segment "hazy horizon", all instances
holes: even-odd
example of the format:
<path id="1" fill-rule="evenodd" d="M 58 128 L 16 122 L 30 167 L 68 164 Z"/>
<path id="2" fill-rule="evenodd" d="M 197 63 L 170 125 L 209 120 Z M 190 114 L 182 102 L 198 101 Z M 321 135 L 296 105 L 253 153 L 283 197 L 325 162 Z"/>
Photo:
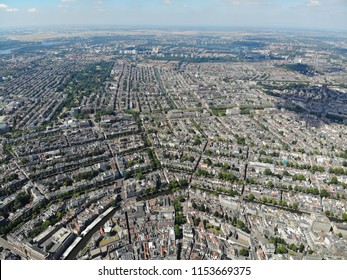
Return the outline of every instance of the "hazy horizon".
<path id="1" fill-rule="evenodd" d="M 0 28 L 37 27 L 70 26 L 90 26 L 101 27 L 106 26 L 129 27 L 157 27 L 168 28 L 172 27 L 207 28 L 260 28 L 322 30 L 347 31 L 347 0 L 295 0 L 291 1 L 269 0 L 246 0 L 242 1 L 234 0 L 151 0 L 144 1 L 138 0 L 56 0 L 48 1 L 40 0 L 36 1 L 30 0 L 14 0 L 8 1 L 0 0 Z"/>

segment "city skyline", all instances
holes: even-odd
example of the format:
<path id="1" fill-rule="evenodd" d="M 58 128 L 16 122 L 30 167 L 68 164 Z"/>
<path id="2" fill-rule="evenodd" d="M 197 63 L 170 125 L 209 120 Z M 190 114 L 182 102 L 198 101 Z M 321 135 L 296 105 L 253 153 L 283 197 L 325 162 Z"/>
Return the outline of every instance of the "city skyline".
<path id="1" fill-rule="evenodd" d="M 53 25 L 131 25 L 154 26 L 187 26 L 196 27 L 200 26 L 213 27 L 247 27 L 320 29 L 342 31 L 347 30 L 347 20 L 345 16 L 347 12 L 347 0 L 301 0 L 289 1 L 267 0 L 249 0 L 245 1 L 229 0 L 205 0 L 201 1 L 191 0 L 157 0 L 143 1 L 137 0 L 127 1 L 121 0 L 117 1 L 105 0 L 81 0 L 29 1 L 18 0 L 12 1 L 0 0 L 0 27 L 4 28 L 22 26 L 36 26 L 43 27 Z"/>

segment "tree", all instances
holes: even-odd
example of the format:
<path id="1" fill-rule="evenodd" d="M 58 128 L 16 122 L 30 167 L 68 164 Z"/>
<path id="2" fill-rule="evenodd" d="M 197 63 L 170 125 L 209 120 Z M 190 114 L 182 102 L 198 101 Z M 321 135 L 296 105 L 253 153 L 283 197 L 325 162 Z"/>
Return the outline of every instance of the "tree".
<path id="1" fill-rule="evenodd" d="M 288 250 L 285 245 L 278 245 L 276 248 L 276 249 L 275 253 L 278 254 L 284 254 L 288 253 Z"/>
<path id="2" fill-rule="evenodd" d="M 199 218 L 196 218 L 193 220 L 194 224 L 195 227 L 199 225 L 201 221 L 202 220 L 198 217 Z"/>
<path id="3" fill-rule="evenodd" d="M 266 168 L 264 172 L 264 175 L 271 176 L 273 175 L 272 171 L 268 168 Z"/>
<path id="4" fill-rule="evenodd" d="M 319 192 L 318 188 L 313 188 L 312 191 L 313 196 L 314 195 L 318 195 L 319 193 Z"/>
<path id="5" fill-rule="evenodd" d="M 330 183 L 333 184 L 338 184 L 339 182 L 337 177 L 335 176 L 334 175 L 331 179 Z"/>
<path id="6" fill-rule="evenodd" d="M 181 179 L 180 181 L 179 179 L 179 184 L 183 187 L 189 186 L 188 185 L 188 181 L 185 179 Z"/>
<path id="7" fill-rule="evenodd" d="M 237 224 L 236 222 L 237 227 L 242 229 L 243 227 L 244 229 L 245 225 L 243 221 L 239 220 L 237 220 Z"/>
<path id="8" fill-rule="evenodd" d="M 194 138 L 193 145 L 196 145 L 194 146 L 199 145 L 202 143 L 199 137 L 195 137 L 197 138 Z"/>
<path id="9" fill-rule="evenodd" d="M 231 168 L 229 164 L 225 163 L 223 163 L 222 168 L 225 172 L 226 171 L 230 169 Z"/>
<path id="10" fill-rule="evenodd" d="M 179 226 L 179 225 L 176 224 L 174 227 L 175 237 L 177 239 L 181 239 L 182 237 L 182 232 Z"/>
<path id="11" fill-rule="evenodd" d="M 136 179 L 138 180 L 142 180 L 144 177 L 142 173 L 143 172 L 140 172 L 136 174 Z"/>
<path id="12" fill-rule="evenodd" d="M 251 201 L 253 201 L 255 198 L 253 194 L 249 194 L 247 198 Z"/>
<path id="13" fill-rule="evenodd" d="M 306 178 L 303 174 L 299 174 L 299 175 L 296 174 L 292 176 L 292 180 L 295 181 L 305 181 L 306 179 Z"/>
<path id="14" fill-rule="evenodd" d="M 292 204 L 292 208 L 295 210 L 299 209 L 298 208 L 297 202 L 296 204 L 295 202 Z"/>
<path id="15" fill-rule="evenodd" d="M 292 242 L 289 246 L 289 249 L 296 252 L 299 248 L 293 243 Z"/>
<path id="16" fill-rule="evenodd" d="M 280 204 L 282 207 L 287 207 L 287 202 L 283 200 L 282 201 L 281 199 Z"/>
<path id="17" fill-rule="evenodd" d="M 343 221 L 347 221 L 347 213 L 343 213 L 342 215 L 342 219 Z"/>
<path id="18" fill-rule="evenodd" d="M 329 192 L 328 194 L 327 190 L 323 189 L 320 191 L 320 196 L 323 197 L 329 197 Z"/>
<path id="19" fill-rule="evenodd" d="M 241 248 L 239 252 L 240 255 L 243 256 L 248 257 L 249 255 L 249 250 L 245 248 Z"/>
<path id="20" fill-rule="evenodd" d="M 62 219 L 62 213 L 58 211 L 56 215 L 57 215 L 57 219 L 60 220 Z"/>
<path id="21" fill-rule="evenodd" d="M 21 162 L 22 165 L 24 165 L 28 163 L 29 161 L 29 159 L 25 157 L 23 158 L 22 158 L 20 162 Z"/>
<path id="22" fill-rule="evenodd" d="M 334 213 L 331 211 L 327 210 L 326 212 L 326 216 L 330 217 L 334 217 Z"/>
<path id="23" fill-rule="evenodd" d="M 245 139 L 245 138 L 237 136 L 236 138 L 237 144 L 244 146 L 246 142 Z"/>
<path id="24" fill-rule="evenodd" d="M 269 242 L 275 244 L 275 245 L 280 244 L 286 245 L 286 243 L 284 239 L 280 237 L 274 236 L 276 237 L 271 237 L 269 240 Z"/>
<path id="25" fill-rule="evenodd" d="M 15 210 L 22 208 L 24 206 L 30 202 L 30 195 L 23 192 L 19 193 L 15 198 L 14 205 Z"/>
<path id="26" fill-rule="evenodd" d="M 180 212 L 176 214 L 175 219 L 176 224 L 179 225 L 186 223 L 186 219 L 184 215 L 182 215 L 184 214 Z"/>
<path id="27" fill-rule="evenodd" d="M 157 192 L 157 188 L 156 187 L 152 187 L 150 190 L 151 195 L 152 194 L 155 194 Z"/>

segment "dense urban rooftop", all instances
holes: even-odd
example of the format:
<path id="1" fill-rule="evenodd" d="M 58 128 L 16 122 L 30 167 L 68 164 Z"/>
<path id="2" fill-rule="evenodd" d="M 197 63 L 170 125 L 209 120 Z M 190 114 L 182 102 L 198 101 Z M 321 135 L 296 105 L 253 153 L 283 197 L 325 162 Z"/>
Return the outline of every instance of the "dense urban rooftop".
<path id="1" fill-rule="evenodd" d="M 52 35 L 44 40 L 36 35 L 11 34 L 16 40 L 3 39 L 6 44 L 0 44 L 0 233 L 1 259 L 212 259 L 347 259 L 347 35 L 339 34 L 225 30 L 221 32 L 197 31 L 172 32 L 153 30 L 142 33 L 130 30 L 79 37 L 78 32 L 59 37 Z"/>

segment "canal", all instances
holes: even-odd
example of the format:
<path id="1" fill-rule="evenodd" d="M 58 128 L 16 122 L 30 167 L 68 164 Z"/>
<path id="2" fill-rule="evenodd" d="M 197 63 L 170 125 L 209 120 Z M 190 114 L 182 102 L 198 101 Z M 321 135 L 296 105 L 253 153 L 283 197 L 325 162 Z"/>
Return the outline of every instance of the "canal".
<path id="1" fill-rule="evenodd" d="M 114 215 L 116 211 L 120 209 L 119 205 L 108 214 L 90 230 L 73 249 L 66 258 L 66 260 L 74 260 L 78 254 L 88 243 L 88 242 L 92 237 L 94 233 L 98 230 L 99 230 L 100 226 L 104 225 L 106 221 Z"/>

